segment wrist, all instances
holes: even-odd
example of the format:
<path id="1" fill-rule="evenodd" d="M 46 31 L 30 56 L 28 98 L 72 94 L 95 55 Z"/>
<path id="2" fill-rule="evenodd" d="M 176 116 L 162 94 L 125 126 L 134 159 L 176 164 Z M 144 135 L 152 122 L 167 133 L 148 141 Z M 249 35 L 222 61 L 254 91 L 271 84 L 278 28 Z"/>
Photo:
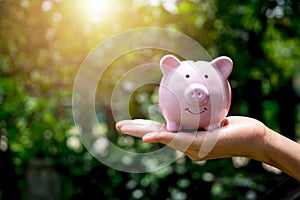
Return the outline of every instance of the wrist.
<path id="1" fill-rule="evenodd" d="M 262 140 L 262 144 L 259 151 L 257 153 L 255 159 L 265 163 L 271 165 L 296 178 L 299 180 L 300 176 L 299 172 L 300 164 L 300 151 L 299 144 L 272 130 L 266 127 L 266 133 Z"/>
<path id="2" fill-rule="evenodd" d="M 265 125 L 261 122 L 257 120 L 255 120 L 254 123 L 254 125 L 252 129 L 253 132 L 249 135 L 250 137 L 250 139 L 248 139 L 248 149 L 247 154 L 246 156 L 252 159 L 253 159 L 264 162 L 264 160 L 269 159 L 265 156 L 268 155 L 269 145 L 272 134 L 271 129 L 270 129 Z"/>
<path id="3" fill-rule="evenodd" d="M 270 163 L 272 159 L 272 153 L 274 146 L 273 146 L 276 140 L 276 138 L 274 138 L 274 134 L 272 130 L 265 126 L 265 130 L 263 133 L 259 134 L 258 134 L 255 151 L 254 152 L 254 159 L 256 159 L 256 160 L 270 164 Z"/>

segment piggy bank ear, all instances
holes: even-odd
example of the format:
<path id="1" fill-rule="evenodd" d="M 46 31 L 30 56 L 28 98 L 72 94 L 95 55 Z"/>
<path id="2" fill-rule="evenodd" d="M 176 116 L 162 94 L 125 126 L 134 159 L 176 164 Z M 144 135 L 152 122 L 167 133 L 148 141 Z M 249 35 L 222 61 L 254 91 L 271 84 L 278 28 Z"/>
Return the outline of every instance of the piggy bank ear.
<path id="1" fill-rule="evenodd" d="M 212 65 L 217 68 L 224 77 L 224 78 L 228 78 L 228 77 L 230 74 L 233 68 L 233 64 L 232 60 L 229 57 L 223 56 L 217 58 L 212 61 L 211 62 Z"/>
<path id="2" fill-rule="evenodd" d="M 174 68 L 178 68 L 176 67 L 180 66 L 180 60 L 174 56 L 172 55 L 165 55 L 160 61 L 160 67 L 164 75 L 165 74 L 166 74 Z"/>

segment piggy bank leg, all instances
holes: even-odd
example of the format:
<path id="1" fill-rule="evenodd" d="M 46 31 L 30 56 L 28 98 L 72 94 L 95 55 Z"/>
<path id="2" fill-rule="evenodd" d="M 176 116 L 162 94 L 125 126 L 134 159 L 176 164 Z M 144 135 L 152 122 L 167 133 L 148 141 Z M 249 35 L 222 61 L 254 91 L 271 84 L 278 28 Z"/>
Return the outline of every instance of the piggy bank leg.
<path id="1" fill-rule="evenodd" d="M 207 131 L 212 131 L 221 127 L 219 123 L 214 123 L 216 124 L 211 124 L 207 127 L 204 129 Z"/>
<path id="2" fill-rule="evenodd" d="M 218 136 L 217 136 L 214 134 L 210 134 L 210 132 L 207 133 L 209 134 L 204 134 L 203 142 L 200 148 L 198 156 L 201 158 L 205 157 L 214 147 L 218 140 Z M 210 131 L 212 131 L 216 129 L 220 128 L 220 123 L 212 123 L 214 124 L 210 124 L 207 128 L 206 126 L 205 130 Z"/>
<path id="3" fill-rule="evenodd" d="M 220 128 L 224 126 L 225 120 L 223 120 L 220 122 L 210 123 L 209 126 L 206 127 L 205 130 L 210 131 L 212 131 L 216 129 Z"/>
<path id="4" fill-rule="evenodd" d="M 176 122 L 171 121 L 167 121 L 167 130 L 171 132 L 175 132 L 178 131 L 180 127 L 179 126 Z"/>

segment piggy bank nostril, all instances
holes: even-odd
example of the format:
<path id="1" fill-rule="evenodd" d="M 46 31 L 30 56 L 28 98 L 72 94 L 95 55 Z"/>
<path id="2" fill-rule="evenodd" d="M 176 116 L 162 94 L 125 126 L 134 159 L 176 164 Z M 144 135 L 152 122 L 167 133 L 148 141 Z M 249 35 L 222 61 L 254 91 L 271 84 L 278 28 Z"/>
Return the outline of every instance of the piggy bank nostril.
<path id="1" fill-rule="evenodd" d="M 195 89 L 194 93 L 194 97 L 195 95 L 197 98 L 201 98 L 201 97 L 206 95 L 204 93 L 206 92 L 199 90 L 201 89 Z"/>
<path id="2" fill-rule="evenodd" d="M 200 92 L 195 91 L 194 93 L 194 91 L 190 93 L 190 96 L 193 98 L 198 98 L 202 96 L 202 93 Z"/>

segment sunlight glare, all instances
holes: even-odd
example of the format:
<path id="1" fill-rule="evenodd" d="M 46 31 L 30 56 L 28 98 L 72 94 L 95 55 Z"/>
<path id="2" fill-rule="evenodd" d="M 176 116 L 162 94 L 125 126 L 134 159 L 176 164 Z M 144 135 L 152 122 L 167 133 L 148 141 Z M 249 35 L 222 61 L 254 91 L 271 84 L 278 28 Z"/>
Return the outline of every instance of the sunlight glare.
<path id="1" fill-rule="evenodd" d="M 110 1 L 104 0 L 82 0 L 83 5 L 84 7 L 85 13 L 89 18 L 92 22 L 96 23 L 100 21 L 104 13 L 107 12 L 109 5 L 108 7 L 108 2 Z"/>

